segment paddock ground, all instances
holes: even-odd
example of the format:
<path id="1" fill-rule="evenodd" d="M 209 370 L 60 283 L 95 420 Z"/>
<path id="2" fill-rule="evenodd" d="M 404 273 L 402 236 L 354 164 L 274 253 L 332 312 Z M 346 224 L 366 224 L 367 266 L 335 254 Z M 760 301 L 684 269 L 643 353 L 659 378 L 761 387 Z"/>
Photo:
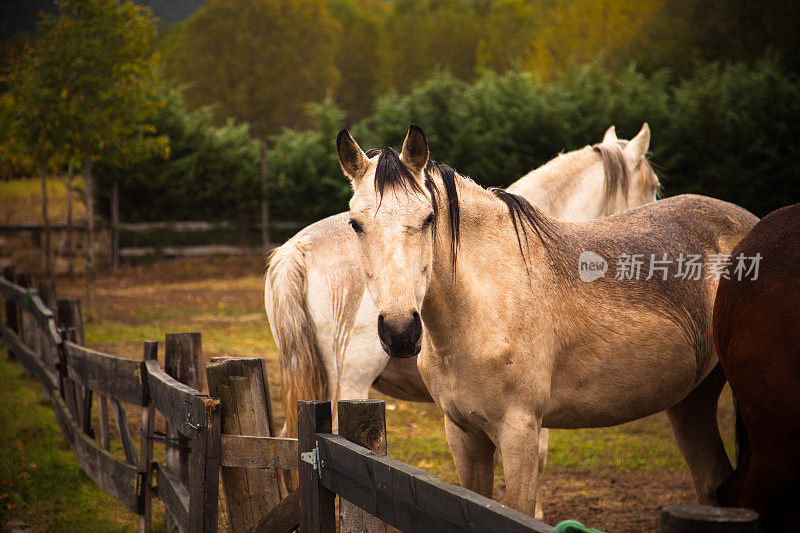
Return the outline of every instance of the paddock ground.
<path id="1" fill-rule="evenodd" d="M 109 353 L 139 359 L 143 340 L 162 340 L 167 332 L 202 331 L 204 363 L 213 356 L 254 356 L 266 359 L 276 419 L 282 424 L 283 412 L 277 350 L 269 330 L 263 306 L 264 257 L 245 257 L 172 260 L 136 266 L 125 266 L 115 273 L 100 273 L 94 293 L 94 320 L 85 324 L 87 346 Z M 666 415 L 660 414 L 612 428 L 552 431 L 547 471 L 543 490 L 547 523 L 573 518 L 605 531 L 657 531 L 659 508 L 670 503 L 692 502 L 694 498 L 689 474 L 670 435 Z M 435 406 L 398 401 L 375 393 L 374 397 L 386 399 L 389 452 L 395 458 L 431 472 L 449 482 L 458 482 L 445 440 L 441 414 Z M 727 388 L 720 403 L 720 424 L 729 454 L 732 450 L 733 416 L 730 394 Z M 24 448 L 18 451 L 4 449 L 2 471 L 10 492 L 15 484 L 15 455 L 24 455 Z M 87 297 L 82 280 L 71 283 L 63 279 L 56 282 L 59 296 Z M 501 464 L 497 468 L 495 498 L 503 503 L 504 487 Z M 7 417 L 14 406 L 0 403 L 0 419 Z M 14 514 L 0 500 L 0 519 Z M 131 430 L 137 431 L 139 415 L 132 412 Z M 37 519 L 28 517 L 33 526 L 36 531 Z M 23 462 L 16 461 L 21 473 Z"/>

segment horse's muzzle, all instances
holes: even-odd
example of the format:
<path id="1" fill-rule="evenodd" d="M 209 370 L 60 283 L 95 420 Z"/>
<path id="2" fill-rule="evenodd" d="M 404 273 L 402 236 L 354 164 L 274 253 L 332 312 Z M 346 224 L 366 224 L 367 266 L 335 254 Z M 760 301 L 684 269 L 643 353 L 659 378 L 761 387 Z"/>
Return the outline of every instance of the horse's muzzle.
<path id="1" fill-rule="evenodd" d="M 414 310 L 410 318 L 402 318 L 396 317 L 391 319 L 387 318 L 384 314 L 380 314 L 378 318 L 378 332 L 382 347 L 390 357 L 405 358 L 416 356 L 421 349 L 422 325 L 420 315 Z"/>

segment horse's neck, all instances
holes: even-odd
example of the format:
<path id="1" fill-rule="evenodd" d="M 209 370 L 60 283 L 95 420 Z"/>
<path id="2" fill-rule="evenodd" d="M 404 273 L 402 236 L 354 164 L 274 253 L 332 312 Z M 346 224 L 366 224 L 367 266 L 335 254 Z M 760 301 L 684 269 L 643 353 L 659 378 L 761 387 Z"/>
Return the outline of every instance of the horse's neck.
<path id="1" fill-rule="evenodd" d="M 451 237 L 448 228 L 434 240 L 433 267 L 431 280 L 423 308 L 423 317 L 436 345 L 446 350 L 449 343 L 448 331 L 465 331 L 465 326 L 474 320 L 503 321 L 495 317 L 507 317 L 517 312 L 532 293 L 533 286 L 550 277 L 550 272 L 546 270 L 547 261 L 542 258 L 544 251 L 533 232 L 529 229 L 527 238 L 521 237 L 522 246 L 526 254 L 525 258 L 520 252 L 520 244 L 506 205 L 494 195 L 470 181 L 457 178 L 460 209 L 460 237 L 455 272 L 451 258 Z M 440 210 L 446 212 L 443 198 Z"/>
<path id="2" fill-rule="evenodd" d="M 588 220 L 599 215 L 602 207 L 604 184 L 604 176 L 602 163 L 592 151 L 591 146 L 558 156 L 542 166 L 530 172 L 522 178 L 508 187 L 508 191 L 525 197 L 528 201 L 537 206 L 550 216 L 562 220 Z"/>

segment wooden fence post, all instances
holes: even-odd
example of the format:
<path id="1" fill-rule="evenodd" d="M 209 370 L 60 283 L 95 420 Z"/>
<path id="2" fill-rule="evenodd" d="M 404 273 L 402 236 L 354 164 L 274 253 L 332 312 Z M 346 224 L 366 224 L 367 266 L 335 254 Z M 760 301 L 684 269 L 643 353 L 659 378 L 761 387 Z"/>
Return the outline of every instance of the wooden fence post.
<path id="1" fill-rule="evenodd" d="M 188 529 L 192 532 L 216 532 L 218 527 L 219 513 L 218 507 L 219 499 L 219 478 L 221 449 L 220 434 L 221 419 L 220 412 L 220 400 L 203 395 L 201 399 L 203 406 L 201 420 L 197 421 L 197 433 L 192 440 L 190 459 L 190 472 L 188 488 L 190 498 L 189 519 Z"/>
<path id="2" fill-rule="evenodd" d="M 90 418 L 86 419 L 85 415 L 91 406 L 91 390 L 84 394 L 80 387 L 76 387 L 74 382 L 67 375 L 66 355 L 62 348 L 59 352 L 59 381 L 61 385 L 62 394 L 68 407 L 84 432 L 91 436 Z M 84 345 L 84 333 L 80 300 L 76 298 L 57 298 L 57 306 L 56 321 L 59 328 L 63 331 L 64 339 L 79 345 Z"/>
<path id="3" fill-rule="evenodd" d="M 352 442 L 368 449 L 375 453 L 387 454 L 387 445 L 385 415 L 385 404 L 384 400 L 365 399 L 361 400 L 338 400 L 338 409 L 339 435 Z M 367 533 L 385 533 L 389 530 L 385 523 L 352 503 L 340 497 L 340 531 Z"/>
<path id="4" fill-rule="evenodd" d="M 265 360 L 260 358 L 214 357 L 206 367 L 209 394 L 221 400 L 222 416 L 222 433 L 262 437 L 275 437 L 275 432 Z M 234 532 L 249 531 L 281 501 L 280 483 L 277 470 L 228 467 L 221 467 L 228 514 Z"/>
<path id="5" fill-rule="evenodd" d="M 56 310 L 56 297 L 55 282 L 51 279 L 39 280 L 38 287 L 38 292 L 43 304 L 55 314 Z M 56 347 L 50 341 L 50 336 L 41 331 L 40 343 L 41 349 L 41 356 L 46 367 L 52 372 L 55 370 L 55 351 Z"/>
<path id="6" fill-rule="evenodd" d="M 141 458 L 140 465 L 143 471 L 141 485 L 141 504 L 139 522 L 139 532 L 144 533 L 150 531 L 152 511 L 152 484 L 153 440 L 147 437 L 153 435 L 155 415 L 153 404 L 147 384 L 147 379 L 143 379 L 145 390 L 145 401 L 141 411 L 142 417 L 141 425 L 142 429 L 140 454 Z M 143 361 L 157 360 L 158 343 L 154 341 L 145 341 L 143 352 Z"/>
<path id="7" fill-rule="evenodd" d="M 185 333 L 171 334 L 166 334 L 164 371 L 176 380 L 197 390 L 201 390 L 201 376 L 199 366 L 201 350 L 201 333 Z M 165 461 L 167 466 L 178 478 L 184 484 L 188 486 L 189 482 L 189 459 L 190 453 L 167 447 Z M 180 439 L 181 446 L 188 446 L 188 439 L 168 424 L 167 429 L 167 438 Z"/>
<path id="8" fill-rule="evenodd" d="M 33 344 L 33 337 L 37 329 L 35 321 L 31 313 L 25 310 L 24 306 L 19 308 L 19 317 L 18 321 L 19 327 L 19 336 L 24 345 L 35 350 Z M 27 289 L 31 288 L 32 281 L 30 273 L 17 273 L 15 281 L 17 285 Z"/>
<path id="9" fill-rule="evenodd" d="M 18 308 L 15 302 L 6 299 L 5 306 L 5 320 L 6 326 L 14 332 L 19 334 L 19 319 Z M 15 270 L 13 266 L 6 266 L 3 270 L 2 277 L 11 282 L 15 282 Z M 13 352 L 9 349 L 7 353 L 9 358 L 13 360 L 14 356 Z"/>
<path id="10" fill-rule="evenodd" d="M 700 505 L 669 505 L 662 508 L 661 517 L 661 528 L 663 533 L 756 533 L 758 529 L 758 513 L 749 509 L 716 507 Z"/>
<path id="11" fill-rule="evenodd" d="M 318 450 L 315 433 L 331 433 L 332 425 L 331 404 L 327 402 L 315 401 L 298 401 L 298 435 L 299 471 L 301 502 L 301 512 L 300 533 L 335 533 L 335 494 L 320 485 L 319 467 L 303 460 L 303 454 Z M 315 454 L 318 461 L 319 455 Z"/>

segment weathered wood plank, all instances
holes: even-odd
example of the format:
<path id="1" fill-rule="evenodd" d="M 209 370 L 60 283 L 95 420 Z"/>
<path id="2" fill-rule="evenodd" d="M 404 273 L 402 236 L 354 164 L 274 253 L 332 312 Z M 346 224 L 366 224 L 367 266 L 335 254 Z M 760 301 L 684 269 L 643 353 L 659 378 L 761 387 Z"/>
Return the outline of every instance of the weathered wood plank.
<path id="1" fill-rule="evenodd" d="M 376 454 L 337 435 L 317 434 L 320 458 L 324 463 L 320 477 L 320 485 L 354 503 L 369 513 L 402 530 L 438 533 L 471 531 L 476 532 L 490 531 L 547 533 L 553 527 L 463 488 L 444 483 L 435 476 L 386 456 Z"/>
<path id="2" fill-rule="evenodd" d="M 220 399 L 222 406 L 222 432 L 261 437 L 274 436 L 274 431 L 265 360 L 258 358 L 213 357 L 206 368 L 210 394 Z M 259 469 L 226 466 L 222 468 L 223 484 L 226 496 L 228 515 L 234 531 L 249 531 L 264 516 L 281 501 L 280 483 L 277 471 L 272 466 Z M 242 449 L 237 453 L 247 453 Z"/>
<path id="3" fill-rule="evenodd" d="M 291 438 L 267 437 L 260 437 L 245 435 L 239 435 L 221 434 L 222 448 L 221 465 L 226 467 L 258 469 L 274 468 L 292 470 L 298 469 L 298 448 L 297 439 Z"/>
<path id="4" fill-rule="evenodd" d="M 15 268 L 12 266 L 6 266 L 3 270 L 2 279 L 7 283 L 0 283 L 0 291 L 5 301 L 5 314 L 6 326 L 11 329 L 14 333 L 18 333 L 18 306 L 15 300 L 9 298 L 6 292 L 8 284 L 13 282 L 15 278 Z"/>
<path id="5" fill-rule="evenodd" d="M 57 298 L 56 323 L 68 334 L 64 340 L 68 340 L 80 346 L 85 345 L 85 340 L 82 316 L 80 300 L 76 298 Z"/>
<path id="6" fill-rule="evenodd" d="M 117 357 L 92 350 L 66 340 L 65 345 L 68 376 L 77 383 L 101 395 L 135 405 L 141 406 L 144 400 L 143 373 L 143 362 Z"/>
<path id="7" fill-rule="evenodd" d="M 20 338 L 7 326 L 0 324 L 0 334 L 7 346 L 10 353 L 22 363 L 30 374 L 34 376 L 49 392 L 57 388 L 57 382 L 55 374 L 45 367 L 40 357 L 24 344 Z"/>
<path id="8" fill-rule="evenodd" d="M 52 395 L 54 408 L 57 420 L 64 436 L 68 442 L 82 468 L 93 481 L 105 491 L 132 511 L 137 513 L 138 501 L 136 492 L 137 468 L 125 463 L 99 447 L 87 436 L 80 429 L 60 396 Z"/>
<path id="9" fill-rule="evenodd" d="M 205 396 L 199 399 L 204 403 L 204 411 L 198 427 L 190 436 L 192 440 L 192 449 L 189 459 L 189 477 L 188 482 L 190 499 L 189 506 L 189 531 L 196 532 L 216 532 L 218 525 L 219 473 L 221 413 L 220 400 Z"/>
<path id="10" fill-rule="evenodd" d="M 11 316 L 7 315 L 7 325 L 11 318 L 18 321 L 17 309 L 25 310 L 39 327 L 57 342 L 60 342 L 60 336 L 55 328 L 55 324 L 50 322 L 55 318 L 54 313 L 42 300 L 39 294 L 28 294 L 28 287 L 13 282 L 4 278 L 0 278 L 0 293 L 6 301 L 7 313 L 13 303 L 14 309 L 11 313 Z M 18 274 L 19 279 L 25 283 L 30 283 L 30 276 L 22 274 Z"/>
<path id="11" fill-rule="evenodd" d="M 123 445 L 123 449 L 128 463 L 138 466 L 139 463 L 137 454 L 131 436 L 126 412 L 118 400 L 112 398 L 111 404 L 114 414 L 119 434 Z"/>
<path id="12" fill-rule="evenodd" d="M 340 400 L 337 405 L 339 425 L 339 435 L 349 441 L 364 447 L 377 454 L 385 455 L 387 451 L 387 444 L 385 414 L 385 401 L 365 399 L 363 400 Z M 363 533 L 386 533 L 388 529 L 385 523 L 346 499 L 340 497 L 340 527 L 342 531 L 357 531 Z"/>
<path id="13" fill-rule="evenodd" d="M 100 439 L 101 445 L 106 451 L 110 450 L 110 448 L 108 418 L 108 400 L 106 396 L 98 395 L 98 422 L 100 433 Z"/>
<path id="14" fill-rule="evenodd" d="M 201 377 L 199 365 L 201 350 L 201 333 L 187 333 L 171 334 L 167 333 L 166 337 L 164 362 L 164 371 L 178 381 L 197 390 L 201 390 Z M 188 485 L 189 479 L 189 453 L 173 448 L 167 448 L 165 456 L 166 465 L 176 473 L 183 483 Z M 168 424 L 166 430 L 168 438 L 178 439 L 185 445 L 188 432 Z"/>
<path id="15" fill-rule="evenodd" d="M 193 428 L 201 418 L 204 407 L 200 399 L 205 395 L 179 382 L 168 375 L 158 366 L 158 362 L 150 359 L 146 364 L 149 392 L 156 409 L 161 412 L 167 422 L 175 427 L 183 434 L 189 434 L 193 432 Z"/>
<path id="16" fill-rule="evenodd" d="M 304 533 L 335 533 L 335 493 L 321 483 L 320 471 L 307 462 L 299 460 L 299 473 L 301 497 L 301 523 L 300 530 Z M 298 453 L 301 454 L 312 451 L 319 443 L 318 433 L 330 433 L 332 426 L 331 406 L 329 402 L 313 401 L 298 401 Z"/>
<path id="17" fill-rule="evenodd" d="M 178 529 L 182 533 L 189 532 L 189 493 L 186 487 L 181 482 L 176 475 L 163 465 L 159 465 L 157 469 L 157 476 L 158 496 L 168 510 Z"/>
<path id="18" fill-rule="evenodd" d="M 276 506 L 251 529 L 249 533 L 288 533 L 297 529 L 300 525 L 301 500 L 300 489 L 298 488 L 293 491 Z"/>
<path id="19" fill-rule="evenodd" d="M 141 465 L 143 472 L 143 485 L 140 498 L 140 508 L 139 533 L 149 532 L 152 519 L 152 497 L 151 482 L 153 471 L 153 441 L 147 437 L 153 434 L 155 416 L 154 407 L 149 392 L 148 381 L 145 373 L 143 381 L 145 402 L 142 408 L 142 415 L 141 458 Z M 149 361 L 157 361 L 157 342 L 151 341 L 145 341 L 143 349 L 143 363 L 145 364 Z"/>

